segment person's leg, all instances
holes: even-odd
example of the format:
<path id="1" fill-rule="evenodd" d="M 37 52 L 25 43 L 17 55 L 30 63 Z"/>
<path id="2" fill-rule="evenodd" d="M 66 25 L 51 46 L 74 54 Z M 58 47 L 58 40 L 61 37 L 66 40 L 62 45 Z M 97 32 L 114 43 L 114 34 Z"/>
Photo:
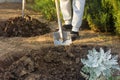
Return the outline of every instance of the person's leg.
<path id="1" fill-rule="evenodd" d="M 83 11 L 84 13 L 85 0 L 73 0 L 72 7 L 73 5 L 73 13 L 72 26 L 73 26 L 72 29 L 71 34 L 72 40 L 76 40 L 79 36 L 79 29 L 82 23 Z"/>
<path id="2" fill-rule="evenodd" d="M 69 26 L 65 26 L 68 27 L 70 26 L 72 28 L 70 25 L 73 23 L 71 23 L 72 17 L 72 13 L 71 4 L 71 0 L 60 0 L 60 6 L 63 17 L 65 23 L 64 24 Z"/>
<path id="3" fill-rule="evenodd" d="M 72 31 L 74 32 L 78 32 L 80 27 L 82 23 L 83 11 L 84 13 L 85 0 L 73 0 L 73 13 L 72 26 L 73 26 Z"/>

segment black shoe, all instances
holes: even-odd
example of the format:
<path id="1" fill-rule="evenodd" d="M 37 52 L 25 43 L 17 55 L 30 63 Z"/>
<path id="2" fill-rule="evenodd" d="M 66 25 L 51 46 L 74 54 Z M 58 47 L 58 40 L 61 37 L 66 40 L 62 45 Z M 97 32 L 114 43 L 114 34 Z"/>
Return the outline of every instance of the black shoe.
<path id="1" fill-rule="evenodd" d="M 73 41 L 79 38 L 79 32 L 76 32 L 72 31 L 71 34 L 72 41 Z"/>
<path id="2" fill-rule="evenodd" d="M 63 28 L 67 29 L 65 30 L 72 29 L 72 25 L 71 24 L 69 25 L 63 25 Z"/>

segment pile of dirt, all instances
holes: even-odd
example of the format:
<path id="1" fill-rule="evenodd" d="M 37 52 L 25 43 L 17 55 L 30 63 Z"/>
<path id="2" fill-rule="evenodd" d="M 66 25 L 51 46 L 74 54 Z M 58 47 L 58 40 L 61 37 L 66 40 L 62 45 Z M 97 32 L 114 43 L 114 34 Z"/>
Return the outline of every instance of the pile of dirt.
<path id="1" fill-rule="evenodd" d="M 72 46 L 67 47 L 69 46 L 63 47 L 64 46 L 54 47 L 48 47 L 37 50 L 33 50 L 29 53 L 27 54 L 17 61 L 16 61 L 10 66 L 6 69 L 0 72 L 0 79 L 5 80 L 86 80 L 81 76 L 80 72 L 81 68 L 83 65 L 81 62 L 81 58 L 85 58 L 89 50 L 93 49 L 95 47 L 98 51 L 101 46 L 97 46 L 97 47 L 90 45 L 70 45 Z M 102 48 L 106 51 L 110 48 L 106 48 L 108 47 L 103 46 Z"/>
<path id="2" fill-rule="evenodd" d="M 24 18 L 20 16 L 20 17 L 11 18 L 5 21 L 0 22 L 0 36 L 11 37 L 29 37 L 33 36 L 42 35 L 50 32 L 51 30 L 48 26 L 47 24 L 41 22 L 36 19 L 32 18 L 29 16 L 25 16 Z"/>

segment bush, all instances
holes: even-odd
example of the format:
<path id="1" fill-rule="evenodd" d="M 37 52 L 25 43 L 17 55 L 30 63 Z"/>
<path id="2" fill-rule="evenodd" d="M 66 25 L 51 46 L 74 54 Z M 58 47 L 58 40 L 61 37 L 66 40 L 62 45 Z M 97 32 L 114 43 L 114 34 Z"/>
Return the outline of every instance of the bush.
<path id="1" fill-rule="evenodd" d="M 99 80 L 96 78 L 105 77 L 106 79 L 105 80 L 107 79 L 112 76 L 115 71 L 118 70 L 120 71 L 120 67 L 117 61 L 118 61 L 118 55 L 113 55 L 111 54 L 111 50 L 108 50 L 106 53 L 101 47 L 99 51 L 99 52 L 94 48 L 93 50 L 89 50 L 88 52 L 87 59 L 81 59 L 81 62 L 85 65 L 82 67 L 82 71 L 85 73 L 89 74 L 88 77 L 89 75 L 89 80 Z M 105 79 L 98 79 L 100 80 L 104 80 Z"/>
<path id="2" fill-rule="evenodd" d="M 94 0 L 88 0 L 90 1 L 86 1 L 85 14 L 85 18 L 86 18 L 88 22 L 90 27 L 91 27 L 92 30 L 97 31 L 108 32 L 113 31 L 114 27 L 113 19 L 112 12 L 110 11 L 112 8 L 112 6 L 105 0 L 96 0 L 92 1 Z"/>
<path id="3" fill-rule="evenodd" d="M 114 15 L 115 17 L 115 24 L 116 30 L 116 34 L 120 36 L 120 11 L 117 11 L 116 15 Z"/>
<path id="4" fill-rule="evenodd" d="M 120 2 L 119 0 L 96 0 L 92 1 L 94 0 L 88 0 L 90 1 L 87 0 L 86 3 L 85 11 L 85 15 L 84 18 L 87 19 L 88 22 L 91 29 L 95 31 L 110 32 L 114 32 L 118 34 L 119 36 L 120 34 L 120 4 L 119 6 Z"/>
<path id="5" fill-rule="evenodd" d="M 35 1 L 35 5 L 33 7 L 34 10 L 39 11 L 43 14 L 44 17 L 49 20 L 55 20 L 56 18 L 56 12 L 54 0 L 35 0 L 34 3 Z"/>
<path id="6" fill-rule="evenodd" d="M 113 11 L 114 21 L 116 29 L 115 30 L 116 34 L 120 36 L 120 4 L 119 6 L 120 2 L 119 0 L 112 0 L 114 1 L 110 1 L 110 2 L 113 7 Z"/>

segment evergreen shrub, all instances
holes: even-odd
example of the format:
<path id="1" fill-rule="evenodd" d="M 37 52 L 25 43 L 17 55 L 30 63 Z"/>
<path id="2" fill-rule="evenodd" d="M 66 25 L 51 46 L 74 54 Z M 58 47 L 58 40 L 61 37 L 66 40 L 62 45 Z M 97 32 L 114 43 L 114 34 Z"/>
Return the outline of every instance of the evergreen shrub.
<path id="1" fill-rule="evenodd" d="M 35 6 L 34 4 L 33 9 L 36 11 L 40 11 L 47 20 L 55 20 L 56 18 L 56 13 L 55 4 L 54 0 L 35 0 L 34 3 L 35 1 Z"/>

